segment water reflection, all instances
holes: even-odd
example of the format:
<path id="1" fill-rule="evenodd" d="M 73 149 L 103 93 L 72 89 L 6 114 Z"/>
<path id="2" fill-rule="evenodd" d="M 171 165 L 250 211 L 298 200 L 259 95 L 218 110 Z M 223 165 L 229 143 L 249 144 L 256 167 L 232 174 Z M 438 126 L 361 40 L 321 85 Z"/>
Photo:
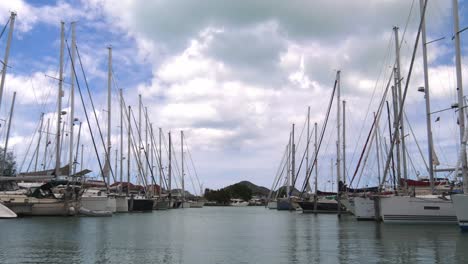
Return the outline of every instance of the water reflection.
<path id="1" fill-rule="evenodd" d="M 457 226 L 447 226 L 391 225 L 372 222 L 358 222 L 349 216 L 319 215 L 272 211 L 261 208 L 203 208 L 166 211 L 147 214 L 122 214 L 107 218 L 27 218 L 12 220 L 0 220 L 0 263 L 178 263 L 315 263 L 465 263 L 468 258 L 468 234 L 460 233 Z"/>

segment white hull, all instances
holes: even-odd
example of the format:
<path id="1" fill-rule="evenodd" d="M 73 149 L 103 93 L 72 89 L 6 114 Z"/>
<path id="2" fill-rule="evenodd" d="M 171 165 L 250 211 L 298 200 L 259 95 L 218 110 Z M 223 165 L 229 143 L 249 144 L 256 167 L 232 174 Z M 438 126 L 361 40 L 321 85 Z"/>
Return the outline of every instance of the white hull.
<path id="1" fill-rule="evenodd" d="M 180 207 L 185 208 L 190 208 L 191 207 L 191 203 L 186 201 L 184 202 L 182 202 L 182 206 Z"/>
<path id="2" fill-rule="evenodd" d="M 348 211 L 354 215 L 355 213 L 355 200 L 354 202 L 355 197 L 348 197 L 340 199 L 341 203 L 345 208 L 346 206 L 347 211 Z"/>
<path id="3" fill-rule="evenodd" d="M 112 213 L 115 213 L 117 209 L 115 196 L 108 196 L 108 194 L 100 190 L 92 189 L 86 189 L 81 198 L 81 207 L 93 211 L 108 211 Z"/>
<path id="4" fill-rule="evenodd" d="M 375 205 L 374 200 L 369 198 L 370 197 L 354 197 L 354 204 L 355 212 L 354 214 L 357 220 L 374 220 L 376 219 L 375 214 Z"/>
<path id="5" fill-rule="evenodd" d="M 461 229 L 464 230 L 468 230 L 468 195 L 462 194 L 457 194 L 451 196 L 452 201 L 455 211 L 457 218 L 458 223 Z"/>
<path id="6" fill-rule="evenodd" d="M 457 223 L 457 220 L 452 202 L 449 200 L 445 200 L 434 195 L 430 195 L 426 196 L 414 197 L 406 196 L 402 196 L 380 197 L 380 210 L 384 223 L 426 223 L 449 224 Z"/>
<path id="7" fill-rule="evenodd" d="M 115 197 L 116 205 L 116 212 L 119 213 L 128 212 L 128 204 L 127 197 L 125 196 L 117 196 Z"/>
<path id="8" fill-rule="evenodd" d="M 249 205 L 249 203 L 247 202 L 241 202 L 237 203 L 231 203 L 231 206 L 236 207 L 245 207 Z"/>
<path id="9" fill-rule="evenodd" d="M 107 211 L 109 211 L 113 213 L 117 212 L 116 211 L 116 198 L 112 196 L 108 196 L 110 197 L 107 197 Z"/>
<path id="10" fill-rule="evenodd" d="M 277 209 L 277 201 L 269 201 L 267 207 L 269 209 Z"/>
<path id="11" fill-rule="evenodd" d="M 0 203 L 0 218 L 15 218 L 17 217 L 16 213 L 15 213 L 7 207 Z"/>
<path id="12" fill-rule="evenodd" d="M 62 216 L 75 215 L 77 210 L 77 203 L 73 201 L 64 202 L 64 200 L 52 198 L 42 198 L 40 199 L 23 195 L 12 194 L 14 195 L 0 195 L 0 201 L 13 212 L 18 215 L 41 216 Z"/>
<path id="13" fill-rule="evenodd" d="M 191 203 L 191 208 L 202 208 L 204 206 L 205 202 L 206 201 L 198 200 L 200 201 L 195 201 Z"/>
<path id="14" fill-rule="evenodd" d="M 81 199 L 81 207 L 92 211 L 109 211 L 108 208 L 108 197 L 104 196 L 92 196 L 84 197 L 84 195 Z"/>

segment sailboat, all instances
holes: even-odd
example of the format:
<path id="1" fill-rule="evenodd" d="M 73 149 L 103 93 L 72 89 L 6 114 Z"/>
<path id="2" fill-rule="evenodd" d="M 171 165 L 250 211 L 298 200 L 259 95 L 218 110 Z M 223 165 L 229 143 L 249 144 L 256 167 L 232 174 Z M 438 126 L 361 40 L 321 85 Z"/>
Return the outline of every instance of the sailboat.
<path id="1" fill-rule="evenodd" d="M 462 166 L 463 186 L 463 194 L 455 194 L 451 196 L 459 227 L 463 230 L 468 230 L 468 183 L 467 160 L 466 148 L 467 144 L 468 130 L 465 124 L 464 103 L 462 79 L 461 57 L 460 42 L 460 36 L 458 10 L 458 0 L 453 0 L 453 11 L 454 21 L 455 39 L 456 61 L 457 85 L 458 95 L 459 117 L 460 128 L 461 142 L 460 153 L 456 168 L 456 176 L 458 173 L 458 169 L 460 165 Z"/>
<path id="2" fill-rule="evenodd" d="M 65 175 L 69 175 L 70 169 L 68 165 L 60 169 L 60 139 L 61 133 L 60 124 L 62 112 L 61 103 L 63 80 L 64 30 L 64 24 L 62 21 L 61 28 L 60 63 L 58 100 L 57 115 L 56 152 L 56 158 L 55 169 L 46 171 L 29 173 L 29 175 L 19 175 L 11 180 L 42 180 L 49 181 L 28 191 L 17 190 L 9 191 L 4 191 L 0 193 L 0 202 L 18 215 L 31 215 L 35 216 L 50 215 L 75 215 L 78 207 L 81 194 L 81 190 L 80 186 L 70 183 Z M 16 14 L 12 12 L 10 20 L 10 28 L 7 49 L 9 48 L 12 34 L 13 26 Z M 3 89 L 5 69 L 3 69 L 1 86 Z M 10 115 L 10 124 L 11 122 L 11 115 L 13 111 L 13 103 Z M 6 57 L 4 67 L 9 59 Z M 6 143 L 4 150 L 7 149 Z"/>
<path id="3" fill-rule="evenodd" d="M 421 195 L 397 195 L 386 197 L 381 197 L 379 210 L 384 223 L 429 223 L 452 224 L 457 221 L 453 204 L 449 196 L 433 194 Z M 410 78 L 416 50 L 420 35 L 422 35 L 423 56 L 424 68 L 425 86 L 423 89 L 426 99 L 426 114 L 429 150 L 429 170 L 432 192 L 434 192 L 434 183 L 432 157 L 432 137 L 430 120 L 429 91 L 426 44 L 425 27 L 425 19 L 424 19 L 427 1 L 420 1 L 421 5 L 421 19 L 412 58 L 404 92 L 403 99 L 400 98 L 400 110 L 396 119 L 398 124 L 402 120 L 403 112 L 403 106 Z M 463 99 L 460 95 L 461 89 L 459 89 L 459 113 L 462 121 L 460 119 L 460 127 L 462 130 L 463 115 Z M 400 80 L 399 71 L 400 67 L 399 58 L 399 45 L 396 45 L 397 53 L 396 65 L 398 70 L 396 72 L 396 79 Z M 389 157 L 387 160 L 384 175 L 385 178 L 389 163 Z M 390 149 L 390 154 L 392 152 L 395 140 L 394 137 Z M 395 132 L 400 128 L 396 125 Z M 403 190 L 408 192 L 407 187 Z M 401 85 L 399 81 L 397 85 Z M 398 42 L 396 37 L 396 44 Z"/>

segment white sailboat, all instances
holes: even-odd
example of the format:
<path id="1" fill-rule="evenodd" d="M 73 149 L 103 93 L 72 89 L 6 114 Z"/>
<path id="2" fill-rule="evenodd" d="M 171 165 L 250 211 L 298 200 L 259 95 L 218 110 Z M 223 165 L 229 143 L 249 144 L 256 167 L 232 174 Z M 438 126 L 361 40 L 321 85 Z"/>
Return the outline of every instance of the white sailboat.
<path id="1" fill-rule="evenodd" d="M 406 195 L 402 196 L 398 195 L 387 197 L 381 197 L 379 206 L 381 215 L 384 223 L 436 223 L 447 224 L 456 223 L 455 211 L 452 203 L 449 197 L 429 194 L 431 195 L 410 196 Z M 432 138 L 430 121 L 429 88 L 427 65 L 427 61 L 424 17 L 427 1 L 421 1 L 421 29 L 417 36 L 416 42 L 417 44 L 420 32 L 422 37 L 425 84 L 424 90 L 426 101 L 426 115 L 428 135 L 428 149 L 430 161 L 429 164 L 429 170 L 431 186 L 432 191 L 434 191 L 434 185 L 432 151 Z M 405 102 L 400 100 L 400 110 L 397 120 L 397 124 L 402 119 L 403 113 L 402 104 Z M 399 69 L 399 45 L 397 44 L 397 69 Z M 384 176 L 385 177 L 388 170 L 389 158 L 387 161 Z M 410 74 L 412 68 L 416 46 L 413 51 L 413 60 L 411 61 Z M 406 82 L 405 97 L 409 81 L 409 75 Z M 399 70 L 396 70 L 396 78 L 400 79 L 399 74 Z M 390 154 L 393 148 L 393 140 L 392 142 Z M 398 43 L 398 39 L 396 34 L 396 43 Z M 397 125 L 395 132 L 399 129 Z"/>
<path id="2" fill-rule="evenodd" d="M 460 165 L 462 166 L 463 184 L 463 194 L 456 194 L 451 197 L 459 225 L 462 230 L 468 230 L 468 179 L 466 151 L 468 132 L 465 126 L 465 122 L 464 105 L 462 78 L 461 58 L 460 41 L 459 33 L 461 33 L 459 29 L 458 4 L 458 0 L 453 0 L 453 11 L 454 23 L 455 37 L 456 63 L 457 84 L 459 111 L 459 121 L 461 140 L 461 144 L 459 157 L 456 168 L 456 175 L 458 175 L 458 169 Z"/>

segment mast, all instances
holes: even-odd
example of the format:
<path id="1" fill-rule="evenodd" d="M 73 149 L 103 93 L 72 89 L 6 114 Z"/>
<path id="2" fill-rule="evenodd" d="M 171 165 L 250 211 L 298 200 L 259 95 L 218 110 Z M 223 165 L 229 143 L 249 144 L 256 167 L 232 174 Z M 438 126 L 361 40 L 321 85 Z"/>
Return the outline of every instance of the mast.
<path id="1" fill-rule="evenodd" d="M 287 198 L 290 198 L 290 190 L 291 172 L 291 160 L 292 154 L 291 156 L 292 148 L 292 143 L 291 136 L 292 138 L 292 133 L 290 133 L 289 141 L 288 146 L 288 150 L 287 167 L 287 184 L 286 188 L 287 194 Z"/>
<path id="2" fill-rule="evenodd" d="M 318 196 L 317 191 L 318 193 L 318 163 L 317 158 L 318 144 L 318 126 L 316 122 L 314 124 L 315 135 L 314 150 L 315 161 L 314 159 L 315 167 L 315 174 L 314 195 L 314 212 L 318 211 L 317 210 L 317 206 Z"/>
<path id="3" fill-rule="evenodd" d="M 141 94 L 138 95 L 139 99 L 139 105 L 138 124 L 138 159 L 141 160 L 141 156 L 142 144 L 141 130 L 142 126 L 141 127 L 142 115 L 142 99 Z M 139 169 L 138 172 L 139 177 L 138 177 L 137 181 L 138 183 L 143 176 L 141 172 L 141 169 Z"/>
<path id="4" fill-rule="evenodd" d="M 80 170 L 83 170 L 83 160 L 84 148 L 84 144 L 82 144 L 81 147 L 81 159 L 80 166 Z"/>
<path id="5" fill-rule="evenodd" d="M 130 182 L 131 161 L 131 117 L 130 119 L 131 113 L 131 107 L 129 104 L 128 109 L 128 133 L 127 137 L 128 141 L 127 158 L 127 188 L 126 192 L 127 196 L 129 196 Z"/>
<path id="6" fill-rule="evenodd" d="M 75 66 L 71 65 L 70 80 L 71 78 L 70 91 L 70 128 L 69 137 L 70 135 L 69 141 L 70 139 L 69 148 L 69 175 L 67 176 L 71 176 L 72 172 L 72 168 L 74 167 L 73 148 L 74 142 L 74 135 L 73 137 L 74 131 L 74 109 L 75 105 L 74 100 L 74 96 L 75 76 L 74 67 Z M 72 35 L 71 56 L 71 63 L 75 62 L 76 35 L 75 29 L 76 23 L 72 21 L 71 26 Z"/>
<path id="7" fill-rule="evenodd" d="M 8 124 L 6 137 L 5 141 L 5 145 L 3 151 L 3 161 L 1 165 L 1 171 L 2 175 L 5 175 L 4 171 L 7 160 L 7 151 L 9 138 L 11 126 L 13 115 L 15 101 L 16 95 L 16 90 L 13 94 L 12 102 L 11 106 L 9 119 Z"/>
<path id="8" fill-rule="evenodd" d="M 307 122 L 307 138 L 306 155 L 306 178 L 309 172 L 309 154 L 310 136 L 310 106 L 308 107 Z M 310 184 L 308 181 L 307 185 L 309 188 L 309 193 L 310 191 Z"/>
<path id="9" fill-rule="evenodd" d="M 468 182 L 467 165 L 466 142 L 464 139 L 465 127 L 464 101 L 462 79 L 461 55 L 460 40 L 459 20 L 458 9 L 458 0 L 453 0 L 453 12 L 455 41 L 456 61 L 457 90 L 458 94 L 459 125 L 461 146 L 460 156 L 461 160 L 463 181 L 464 182 L 463 187 L 464 193 L 467 194 L 468 192 Z"/>
<path id="10" fill-rule="evenodd" d="M 47 121 L 46 139 L 46 142 L 44 151 L 44 155 L 43 170 L 45 170 L 47 165 L 47 153 L 49 142 L 50 125 L 50 118 L 48 118 Z"/>
<path id="11" fill-rule="evenodd" d="M 379 139 L 378 132 L 379 134 L 378 123 L 377 116 L 375 112 L 374 111 L 375 127 L 374 132 L 374 136 L 376 139 L 376 151 L 377 165 L 378 179 L 379 184 L 381 179 L 380 161 L 379 144 Z"/>
<path id="12" fill-rule="evenodd" d="M 159 128 L 159 164 L 159 181 L 160 187 L 159 192 L 160 198 L 161 198 L 163 182 L 163 173 L 162 156 L 162 128 Z"/>
<path id="13" fill-rule="evenodd" d="M 112 166 L 110 164 L 111 160 L 111 91 L 112 87 L 111 83 L 112 77 L 112 48 L 110 45 L 108 48 L 108 85 L 107 104 L 108 123 L 107 126 L 107 157 L 106 157 L 109 168 Z M 107 175 L 107 185 L 110 186 L 110 169 L 106 171 Z M 108 193 L 109 191 L 109 186 L 108 188 Z"/>
<path id="14" fill-rule="evenodd" d="M 428 147 L 429 167 L 429 171 L 430 183 L 431 191 L 434 192 L 434 178 L 433 155 L 433 139 L 432 135 L 430 107 L 429 79 L 427 57 L 426 34 L 426 30 L 425 19 L 423 19 L 422 24 L 421 34 L 422 42 L 423 62 L 424 70 L 424 81 L 425 85 L 424 89 L 426 108 L 426 121 L 427 127 Z M 420 0 L 421 13 L 424 6 L 424 1 Z"/>
<path id="15" fill-rule="evenodd" d="M 5 53 L 3 63 L 1 79 L 0 84 L 0 107 L 2 100 L 4 87 L 6 74 L 8 63 L 9 56 L 13 33 L 16 14 L 15 12 L 11 12 L 10 19 L 9 23 L 10 23 L 9 33 L 8 36 Z"/>
<path id="16" fill-rule="evenodd" d="M 148 148 L 150 152 L 150 165 L 152 177 L 151 176 L 153 183 L 153 195 L 155 195 L 156 191 L 155 192 L 156 186 L 156 182 L 153 176 L 154 166 L 154 144 L 153 123 L 150 123 L 150 146 L 152 147 L 148 147 Z"/>
<path id="17" fill-rule="evenodd" d="M 343 184 L 346 184 L 346 128 L 345 123 L 346 125 L 346 120 L 345 116 L 346 102 L 345 100 L 342 101 L 343 107 L 343 128 L 342 126 L 343 132 L 343 142 L 342 146 L 343 150 L 342 156 L 343 168 Z"/>
<path id="18" fill-rule="evenodd" d="M 396 62 L 396 66 L 395 77 L 397 81 L 396 85 L 398 88 L 398 102 L 400 111 L 404 111 L 402 95 L 401 80 L 400 54 L 400 48 L 398 32 L 399 28 L 395 26 L 393 29 L 395 34 L 395 44 Z M 400 126 L 401 134 L 401 159 L 403 170 L 403 177 L 405 181 L 404 187 L 407 191 L 407 168 L 406 151 L 404 121 L 405 120 L 401 119 L 398 125 Z M 422 4 L 421 9 L 422 11 L 423 6 Z M 424 45 L 425 40 L 422 44 Z"/>
<path id="19" fill-rule="evenodd" d="M 401 182 L 401 178 L 400 157 L 400 140 L 399 129 L 397 129 L 398 125 L 398 107 L 397 98 L 398 98 L 396 85 L 394 85 L 390 88 L 392 88 L 392 93 L 393 113 L 393 117 L 394 117 L 393 121 L 394 135 L 395 133 L 394 138 L 396 139 L 394 145 L 395 145 L 396 163 L 396 171 L 398 184 L 402 183 Z M 397 83 L 397 80 L 395 76 L 394 82 Z M 396 68 L 394 68 L 394 72 L 396 72 Z"/>
<path id="20" fill-rule="evenodd" d="M 184 203 L 185 201 L 185 182 L 184 175 L 185 177 L 184 168 L 184 156 L 183 139 L 183 131 L 180 132 L 181 140 L 181 164 L 182 178 L 181 182 L 182 192 L 182 199 Z"/>
<path id="21" fill-rule="evenodd" d="M 37 167 L 39 154 L 39 150 L 42 137 L 43 124 L 44 118 L 44 113 L 41 114 L 41 119 L 39 131 L 38 143 L 37 144 L 35 158 L 35 162 L 34 171 L 37 171 Z"/>
<path id="22" fill-rule="evenodd" d="M 73 164 L 73 175 L 77 174 L 76 173 L 77 160 L 78 156 L 79 146 L 81 134 L 81 130 L 82 122 L 80 122 L 79 125 L 78 136 L 76 148 L 76 152 Z"/>
<path id="23" fill-rule="evenodd" d="M 337 192 L 338 212 L 338 216 L 340 216 L 340 211 L 341 203 L 340 198 L 341 194 L 340 185 L 341 178 L 340 175 L 341 171 L 340 166 L 341 161 L 340 144 L 341 137 L 340 124 L 341 119 L 340 116 L 340 103 L 341 105 L 340 90 L 341 90 L 340 71 L 337 71 L 337 143 L 336 141 L 337 147 L 336 169 L 337 171 Z"/>
<path id="24" fill-rule="evenodd" d="M 114 173 L 117 173 L 118 171 L 118 149 L 116 149 L 115 152 L 115 160 Z"/>
<path id="25" fill-rule="evenodd" d="M 123 142 L 123 117 L 124 113 L 123 108 L 123 102 L 122 89 L 119 89 L 119 93 L 120 111 L 120 183 L 119 194 L 122 195 L 123 179 L 123 147 L 124 149 Z"/>
<path id="26" fill-rule="evenodd" d="M 146 159 L 150 158 L 147 156 L 149 151 L 148 134 L 148 118 L 147 107 L 145 107 L 144 109 L 145 115 L 144 113 L 145 121 L 145 143 Z M 147 178 L 147 182 L 150 182 L 151 180 L 151 175 L 149 175 L 148 171 L 150 163 L 148 161 L 144 163 L 145 169 L 145 174 Z"/>
<path id="27" fill-rule="evenodd" d="M 171 198 L 172 200 L 171 190 L 172 192 L 171 188 L 172 164 L 172 147 L 171 132 L 168 132 L 168 137 L 169 147 L 168 145 L 169 150 L 168 157 L 169 161 L 168 170 L 168 189 L 169 195 Z"/>
<path id="28" fill-rule="evenodd" d="M 292 143 L 291 148 L 292 146 L 291 168 L 291 182 L 293 185 L 295 181 L 295 144 L 295 137 L 294 139 L 295 133 L 295 124 L 292 124 L 292 137 L 291 135 L 292 140 L 291 141 Z M 292 191 L 294 191 L 294 185 L 292 187 Z"/>
<path id="29" fill-rule="evenodd" d="M 59 66 L 60 64 L 59 77 L 59 83 L 57 111 L 57 120 L 56 143 L 56 154 L 55 173 L 55 177 L 58 177 L 60 173 L 60 153 L 61 143 L 60 139 L 61 133 L 60 128 L 62 109 L 61 111 L 62 106 L 63 86 L 63 72 L 64 64 L 63 66 L 64 48 L 64 23 L 62 20 L 61 25 L 61 33 L 60 56 L 60 61 Z"/>

